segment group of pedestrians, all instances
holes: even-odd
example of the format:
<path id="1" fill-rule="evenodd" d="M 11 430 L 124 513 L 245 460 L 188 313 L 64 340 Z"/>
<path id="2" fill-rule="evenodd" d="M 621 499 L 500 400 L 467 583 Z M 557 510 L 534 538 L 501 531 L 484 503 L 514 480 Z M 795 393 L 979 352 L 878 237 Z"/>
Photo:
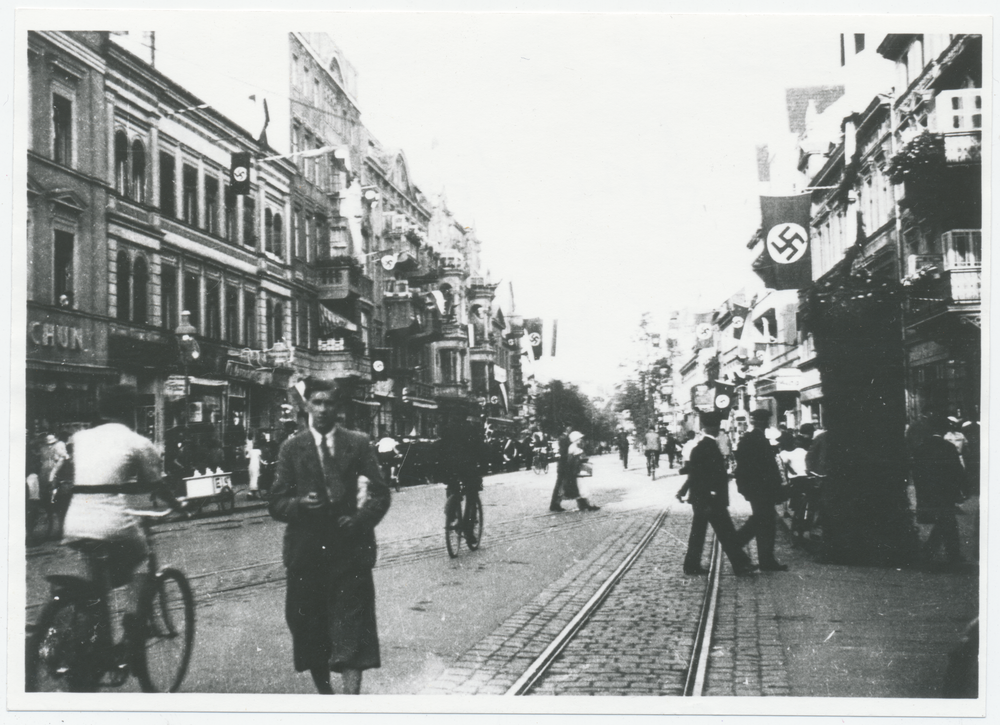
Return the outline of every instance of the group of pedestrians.
<path id="1" fill-rule="evenodd" d="M 549 508 L 550 512 L 560 512 L 565 511 L 561 504 L 563 500 L 575 500 L 580 511 L 597 511 L 600 507 L 594 505 L 580 493 L 578 482 L 579 478 L 587 459 L 582 446 L 583 434 L 578 431 L 574 431 L 571 426 L 567 426 L 557 442 L 558 446 L 557 474 Z"/>
<path id="2" fill-rule="evenodd" d="M 737 490 L 751 505 L 752 514 L 738 530 L 733 523 L 728 510 L 728 497 L 730 474 L 726 452 L 720 447 L 721 415 L 715 412 L 703 414 L 701 418 L 702 436 L 692 447 L 685 468 L 688 478 L 676 496 L 692 504 L 694 516 L 683 567 L 686 574 L 703 574 L 708 572 L 701 562 L 707 526 L 711 525 L 737 576 L 745 576 L 757 571 L 787 571 L 788 567 L 775 559 L 776 506 L 783 498 L 783 478 L 772 446 L 765 434 L 771 415 L 769 411 L 762 409 L 751 412 L 752 429 L 741 438 L 735 453 Z M 756 539 L 758 562 L 754 564 L 743 547 Z"/>

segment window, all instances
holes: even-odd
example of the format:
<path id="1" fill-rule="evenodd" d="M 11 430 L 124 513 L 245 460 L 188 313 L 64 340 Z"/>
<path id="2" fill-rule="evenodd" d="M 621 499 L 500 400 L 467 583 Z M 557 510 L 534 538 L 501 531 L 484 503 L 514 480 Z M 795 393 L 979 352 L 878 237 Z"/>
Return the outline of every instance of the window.
<path id="1" fill-rule="evenodd" d="M 265 344 L 265 348 L 271 348 L 274 343 L 274 302 L 269 298 L 267 298 L 265 304 L 266 313 L 265 322 L 266 333 Z"/>
<path id="2" fill-rule="evenodd" d="M 453 384 L 459 382 L 458 367 L 458 354 L 456 350 L 450 349 L 438 350 L 438 359 L 441 382 L 445 384 Z"/>
<path id="3" fill-rule="evenodd" d="M 58 94 L 53 94 L 53 160 L 67 166 L 72 164 L 73 134 L 72 101 L 65 97 Z"/>
<path id="4" fill-rule="evenodd" d="M 301 132 L 298 123 L 294 123 L 292 128 L 291 139 L 291 155 L 296 166 L 300 166 L 301 158 L 295 154 L 298 153 L 300 145 L 300 134 Z"/>
<path id="5" fill-rule="evenodd" d="M 301 234 L 302 231 L 301 226 L 302 212 L 301 208 L 295 207 L 292 218 L 292 238 L 291 243 L 293 248 L 293 252 L 296 258 L 304 260 L 306 257 L 305 252 L 305 248 Z"/>
<path id="6" fill-rule="evenodd" d="M 253 197 L 245 195 L 243 205 L 243 244 L 247 246 L 256 247 L 257 240 L 256 233 L 256 228 L 257 221 L 255 211 L 255 202 Z"/>
<path id="7" fill-rule="evenodd" d="M 265 217 L 264 225 L 265 243 L 265 252 L 273 252 L 272 214 L 271 209 L 265 209 L 264 215 Z"/>
<path id="8" fill-rule="evenodd" d="M 140 203 L 146 203 L 146 157 L 144 145 L 140 140 L 136 139 L 132 144 L 131 185 L 131 190 L 133 198 Z"/>
<path id="9" fill-rule="evenodd" d="M 116 131 L 114 141 L 114 159 L 115 181 L 115 188 L 121 195 L 127 195 L 129 187 L 128 140 L 125 131 Z"/>
<path id="10" fill-rule="evenodd" d="M 224 339 L 231 343 L 238 344 L 238 289 L 231 285 L 227 285 L 225 293 L 225 320 Z"/>
<path id="11" fill-rule="evenodd" d="M 171 153 L 161 152 L 160 157 L 159 183 L 160 185 L 160 209 L 165 216 L 176 217 L 175 184 L 175 158 Z"/>
<path id="12" fill-rule="evenodd" d="M 256 295 L 251 291 L 244 291 L 244 312 L 242 336 L 244 345 L 248 347 L 255 347 L 257 338 L 256 323 Z"/>
<path id="13" fill-rule="evenodd" d="M 198 274 L 194 273 L 188 273 L 184 275 L 184 287 L 183 291 L 184 305 L 184 310 L 190 313 L 189 318 L 191 324 L 200 330 L 201 313 L 200 294 L 200 278 Z"/>
<path id="14" fill-rule="evenodd" d="M 205 225 L 206 231 L 212 234 L 218 234 L 219 185 L 218 179 L 210 176 L 206 176 L 205 181 Z"/>
<path id="15" fill-rule="evenodd" d="M 237 197 L 231 186 L 227 184 L 225 187 L 225 203 L 224 220 L 225 226 L 224 233 L 225 239 L 236 242 Z"/>
<path id="16" fill-rule="evenodd" d="M 74 235 L 57 229 L 54 234 L 54 303 L 60 306 L 70 307 L 74 306 Z"/>
<path id="17" fill-rule="evenodd" d="M 274 254 L 280 258 L 284 258 L 283 241 L 283 220 L 281 214 L 275 214 L 273 218 L 273 234 Z"/>
<path id="18" fill-rule="evenodd" d="M 144 257 L 138 256 L 133 266 L 132 291 L 132 298 L 133 302 L 132 306 L 133 318 L 135 322 L 144 324 L 148 322 L 148 268 Z"/>
<path id="19" fill-rule="evenodd" d="M 370 321 L 368 313 L 362 311 L 360 314 L 360 332 L 363 349 L 362 354 L 366 354 L 370 347 L 369 329 Z"/>
<path id="20" fill-rule="evenodd" d="M 325 215 L 316 215 L 316 243 L 318 251 L 318 257 L 325 259 L 330 257 L 330 233 Z"/>
<path id="21" fill-rule="evenodd" d="M 221 282 L 213 279 L 206 279 L 205 327 L 205 335 L 213 339 L 217 339 L 221 338 L 221 315 L 220 304 Z"/>
<path id="22" fill-rule="evenodd" d="M 198 226 L 198 172 L 196 168 L 185 164 L 183 168 L 182 183 L 183 181 L 183 220 L 187 223 L 194 226 Z"/>
<path id="23" fill-rule="evenodd" d="M 312 101 L 314 106 L 319 106 L 320 98 L 320 82 L 318 78 L 313 80 L 313 92 Z"/>
<path id="24" fill-rule="evenodd" d="M 298 315 L 299 319 L 298 326 L 298 345 L 305 347 L 309 347 L 309 308 L 306 302 L 300 300 L 298 304 Z"/>
<path id="25" fill-rule="evenodd" d="M 130 320 L 130 304 L 131 292 L 130 288 L 131 270 L 131 265 L 129 255 L 124 251 L 119 251 L 117 256 L 116 265 L 116 280 L 117 318 L 121 320 Z"/>
<path id="26" fill-rule="evenodd" d="M 170 266 L 163 266 L 161 272 L 161 301 L 162 327 L 173 330 L 177 327 L 179 320 L 177 302 L 178 297 L 177 280 L 177 270 Z"/>
<path id="27" fill-rule="evenodd" d="M 292 80 L 293 86 L 297 87 L 300 81 L 299 60 L 297 56 L 293 55 L 292 58 L 291 68 L 292 74 Z"/>
<path id="28" fill-rule="evenodd" d="M 305 243 L 308 257 L 306 258 L 316 259 L 315 250 L 313 243 L 313 233 L 315 223 L 313 213 L 306 213 L 305 236 Z"/>

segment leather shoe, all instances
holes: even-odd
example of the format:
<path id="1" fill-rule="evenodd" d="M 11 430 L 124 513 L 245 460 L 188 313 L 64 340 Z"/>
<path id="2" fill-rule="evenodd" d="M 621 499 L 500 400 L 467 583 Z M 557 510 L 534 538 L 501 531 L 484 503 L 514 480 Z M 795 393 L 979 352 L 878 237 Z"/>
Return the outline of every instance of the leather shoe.
<path id="1" fill-rule="evenodd" d="M 688 575 L 705 575 L 709 573 L 709 570 L 701 566 L 696 567 L 684 567 L 684 573 Z"/>
<path id="2" fill-rule="evenodd" d="M 550 506 L 549 512 L 562 512 L 566 511 L 566 509 L 560 506 Z"/>
<path id="3" fill-rule="evenodd" d="M 789 570 L 788 565 L 776 562 L 768 564 L 760 565 L 759 568 L 762 571 L 769 571 L 784 572 Z"/>
<path id="4" fill-rule="evenodd" d="M 757 564 L 751 564 L 750 565 L 744 566 L 734 570 L 735 575 L 738 577 L 745 577 L 753 574 L 760 569 Z"/>

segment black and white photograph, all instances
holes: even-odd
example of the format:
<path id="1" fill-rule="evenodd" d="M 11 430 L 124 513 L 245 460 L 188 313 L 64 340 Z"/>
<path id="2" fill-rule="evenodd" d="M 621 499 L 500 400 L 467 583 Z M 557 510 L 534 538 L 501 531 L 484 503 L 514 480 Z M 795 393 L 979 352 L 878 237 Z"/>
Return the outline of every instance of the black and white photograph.
<path id="1" fill-rule="evenodd" d="M 121 721 L 161 712 L 161 723 L 282 713 L 417 715 L 671 715 L 723 723 L 750 716 L 980 718 L 987 714 L 988 324 L 994 66 L 991 17 L 941 5 L 930 15 L 668 13 L 667 9 L 339 10 L 10 10 L 13 65 L 4 104 L 13 121 L 9 278 L 9 450 L 7 716 L 24 722 Z"/>

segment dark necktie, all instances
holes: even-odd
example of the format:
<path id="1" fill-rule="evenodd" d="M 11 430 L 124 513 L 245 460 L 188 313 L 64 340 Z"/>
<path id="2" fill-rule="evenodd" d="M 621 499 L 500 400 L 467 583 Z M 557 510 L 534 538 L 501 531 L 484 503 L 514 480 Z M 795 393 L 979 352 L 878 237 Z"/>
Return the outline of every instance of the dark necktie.
<path id="1" fill-rule="evenodd" d="M 327 435 L 324 434 L 321 438 L 321 446 L 322 464 L 325 486 L 329 502 L 337 502 L 341 497 L 343 493 L 341 484 L 335 475 L 334 457 L 327 442 Z"/>

